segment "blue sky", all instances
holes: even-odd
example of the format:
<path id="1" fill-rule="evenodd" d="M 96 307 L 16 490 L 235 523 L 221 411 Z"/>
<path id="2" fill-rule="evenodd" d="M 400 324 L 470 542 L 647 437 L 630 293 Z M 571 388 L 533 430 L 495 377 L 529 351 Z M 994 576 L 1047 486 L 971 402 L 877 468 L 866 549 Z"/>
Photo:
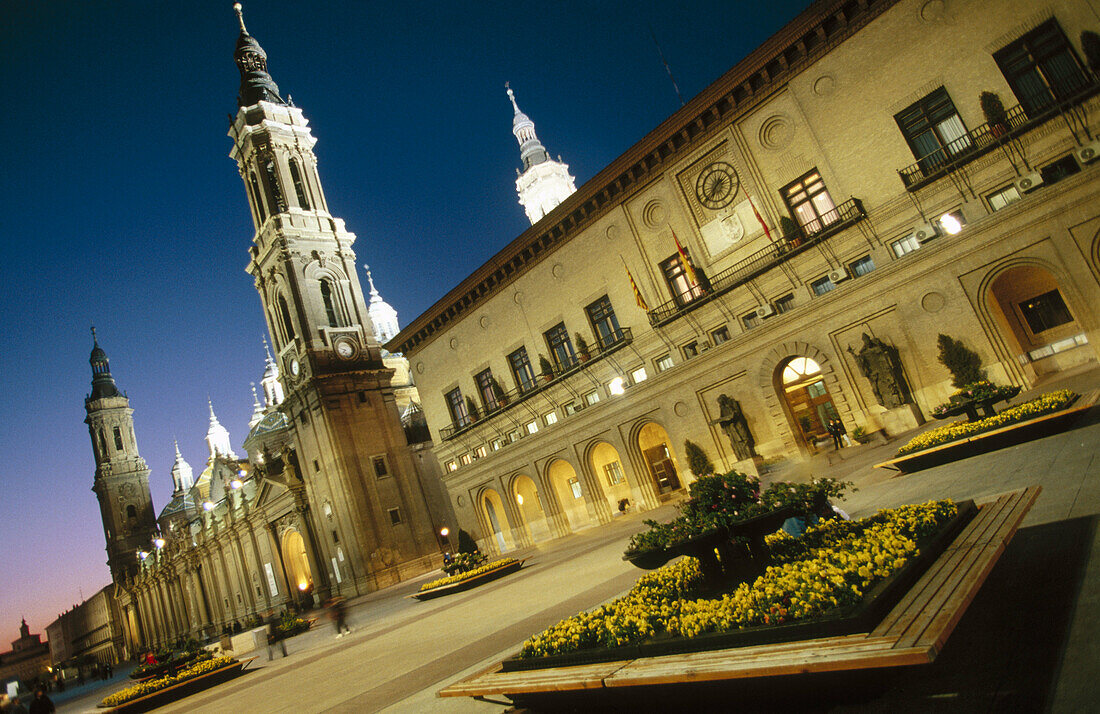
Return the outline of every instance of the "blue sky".
<path id="1" fill-rule="evenodd" d="M 262 372 L 264 327 L 257 294 L 244 270 L 252 231 L 245 195 L 229 150 L 227 113 L 235 113 L 239 75 L 231 57 L 238 30 L 230 2 L 7 0 L 0 35 L 0 78 L 8 140 L 0 158 L 0 230 L 5 248 L 0 295 L 3 428 L 0 432 L 0 482 L 7 513 L 0 520 L 0 558 L 5 584 L 0 596 L 0 643 L 15 639 L 22 614 L 35 631 L 109 581 L 82 400 L 90 390 L 90 325 L 95 324 L 118 384 L 131 398 L 140 450 L 150 466 L 154 505 L 162 508 L 170 492 L 174 437 L 197 473 L 206 459 L 207 396 L 239 448 L 251 409 L 249 386 Z M 351 2 L 245 1 L 245 23 L 267 52 L 272 76 L 311 121 L 328 206 L 356 233 L 359 262 L 370 264 L 377 286 L 406 324 L 528 226 L 513 186 L 519 161 L 504 84 L 508 80 L 548 150 L 566 161 L 580 186 L 680 106 L 649 33 L 653 27 L 685 98 L 690 99 L 804 8 L 804 0 L 751 3 L 708 0 L 611 2 Z"/>

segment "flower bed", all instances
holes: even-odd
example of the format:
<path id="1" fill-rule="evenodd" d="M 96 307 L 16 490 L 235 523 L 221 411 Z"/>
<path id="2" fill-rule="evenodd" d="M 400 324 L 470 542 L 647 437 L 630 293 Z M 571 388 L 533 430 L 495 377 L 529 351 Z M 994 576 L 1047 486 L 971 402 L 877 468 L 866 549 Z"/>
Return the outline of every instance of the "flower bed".
<path id="1" fill-rule="evenodd" d="M 524 561 L 508 557 L 494 561 L 473 570 L 431 581 L 422 585 L 420 589 L 413 597 L 423 600 L 468 589 L 511 573 L 515 572 L 521 568 Z"/>
<path id="2" fill-rule="evenodd" d="M 186 682 L 202 677 L 216 671 L 233 667 L 241 664 L 236 658 L 224 656 L 199 661 L 181 670 L 176 675 L 168 675 L 138 683 L 105 697 L 98 706 L 103 707 L 116 707 L 131 701 L 148 696 Z"/>
<path id="3" fill-rule="evenodd" d="M 873 627 L 868 621 L 880 619 L 974 513 L 970 503 L 963 513 L 949 500 L 883 511 L 862 521 L 828 521 L 812 527 L 798 539 L 779 533 L 769 537 L 774 564 L 752 583 L 743 583 L 730 592 L 709 592 L 696 560 L 687 558 L 642 577 L 625 596 L 595 609 L 568 618 L 524 642 L 518 657 L 504 662 L 505 670 L 529 669 L 736 646 L 767 641 L 784 641 L 856 632 Z"/>
<path id="4" fill-rule="evenodd" d="M 1011 399 L 1020 392 L 1020 386 L 1007 386 L 997 385 L 987 380 L 983 380 L 966 385 L 952 394 L 948 401 L 935 407 L 932 411 L 932 415 L 939 419 L 957 415 L 966 412 L 977 404 L 993 404 Z"/>
<path id="5" fill-rule="evenodd" d="M 1069 390 L 1061 390 L 1045 394 L 1017 406 L 1008 408 L 997 414 L 977 421 L 963 422 L 954 422 L 925 432 L 915 437 L 897 451 L 896 456 L 902 456 L 980 434 L 989 431 L 1032 419 L 1067 408 L 1079 395 Z"/>

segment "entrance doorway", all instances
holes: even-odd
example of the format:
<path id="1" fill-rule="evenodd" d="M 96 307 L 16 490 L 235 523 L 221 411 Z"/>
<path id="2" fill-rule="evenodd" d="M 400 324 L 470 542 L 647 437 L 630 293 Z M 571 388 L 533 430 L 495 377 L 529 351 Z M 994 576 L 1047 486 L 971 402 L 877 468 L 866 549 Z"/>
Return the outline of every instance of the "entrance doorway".
<path id="1" fill-rule="evenodd" d="M 486 488 L 481 499 L 483 514 L 492 535 L 493 544 L 501 554 L 511 548 L 510 533 L 506 534 L 503 526 L 508 522 L 503 520 L 506 516 L 503 502 L 499 494 L 494 490 Z"/>
<path id="2" fill-rule="evenodd" d="M 638 439 L 640 451 L 657 488 L 659 494 L 663 495 L 681 488 L 681 483 L 676 465 L 675 456 L 666 429 L 655 423 L 649 423 L 644 426 L 639 433 Z"/>
<path id="3" fill-rule="evenodd" d="M 819 364 L 808 357 L 795 357 L 779 366 L 781 392 L 795 426 L 794 430 L 798 435 L 803 445 L 811 451 L 815 450 L 819 440 L 827 441 L 830 437 L 826 428 L 828 421 L 839 416 L 827 389 Z"/>
<path id="4" fill-rule="evenodd" d="M 312 592 L 313 580 L 303 537 L 297 529 L 290 529 L 285 532 L 282 539 L 282 551 L 286 567 L 286 571 L 291 587 L 296 589 L 300 593 Z"/>
<path id="5" fill-rule="evenodd" d="M 547 477 L 561 506 L 571 530 L 575 530 L 593 524 L 588 512 L 584 491 L 580 479 L 573 466 L 568 462 L 562 459 L 557 459 L 548 468 Z"/>
<path id="6" fill-rule="evenodd" d="M 515 477 L 512 484 L 513 495 L 521 518 L 528 537 L 532 542 L 548 539 L 550 535 L 542 502 L 534 481 L 526 475 L 520 475 Z"/>

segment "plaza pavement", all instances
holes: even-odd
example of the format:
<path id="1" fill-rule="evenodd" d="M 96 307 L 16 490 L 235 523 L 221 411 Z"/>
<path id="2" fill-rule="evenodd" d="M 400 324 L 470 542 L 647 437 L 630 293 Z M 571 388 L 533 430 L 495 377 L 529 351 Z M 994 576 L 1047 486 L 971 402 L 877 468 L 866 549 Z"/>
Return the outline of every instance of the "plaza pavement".
<path id="1" fill-rule="evenodd" d="M 1005 491 L 1041 483 L 1044 491 L 935 664 L 888 673 L 873 688 L 815 702 L 813 710 L 843 712 L 1098 711 L 1094 696 L 1100 681 L 1100 539 L 1097 528 L 1100 512 L 1100 408 L 1093 408 L 1073 429 L 1036 441 L 905 476 L 870 467 L 889 457 L 910 433 L 882 447 L 867 445 L 842 452 L 843 459 L 829 466 L 825 453 L 766 477 L 803 479 L 811 475 L 851 479 L 859 489 L 841 504 L 856 518 L 879 508 L 945 497 L 983 501 Z M 355 600 L 348 613 L 352 634 L 335 639 L 330 622 L 321 619 L 315 629 L 288 641 L 289 656 L 268 662 L 264 651 L 242 677 L 156 711 L 169 712 L 502 712 L 506 703 L 436 698 L 435 691 L 514 652 L 525 638 L 562 618 L 623 593 L 641 573 L 619 558 L 629 535 L 642 528 L 641 519 L 672 516 L 671 506 L 623 518 L 519 553 L 529 561 L 522 571 L 471 591 L 424 602 L 407 599 L 429 575 Z M 1037 388 L 1039 392 L 1067 386 L 1083 393 L 1100 386 L 1100 369 L 1093 366 Z M 61 712 L 89 712 L 106 690 L 58 707 Z M 730 687 L 731 709 L 736 701 L 736 686 Z"/>

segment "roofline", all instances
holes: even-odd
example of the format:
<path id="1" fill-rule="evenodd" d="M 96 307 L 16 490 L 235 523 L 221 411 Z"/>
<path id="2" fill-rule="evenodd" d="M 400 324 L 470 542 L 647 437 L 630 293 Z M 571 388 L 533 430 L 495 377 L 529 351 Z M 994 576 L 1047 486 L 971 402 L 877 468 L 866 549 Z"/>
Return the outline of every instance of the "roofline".
<path id="1" fill-rule="evenodd" d="M 527 229 L 405 327 L 384 346 L 390 351 L 411 356 L 431 342 L 446 324 L 503 289 L 549 254 L 551 248 L 565 242 L 618 205 L 619 198 L 642 187 L 657 173 L 663 170 L 666 159 L 707 141 L 733 118 L 747 113 L 817 59 L 900 0 L 817 0 L 582 186 L 533 226 Z"/>

